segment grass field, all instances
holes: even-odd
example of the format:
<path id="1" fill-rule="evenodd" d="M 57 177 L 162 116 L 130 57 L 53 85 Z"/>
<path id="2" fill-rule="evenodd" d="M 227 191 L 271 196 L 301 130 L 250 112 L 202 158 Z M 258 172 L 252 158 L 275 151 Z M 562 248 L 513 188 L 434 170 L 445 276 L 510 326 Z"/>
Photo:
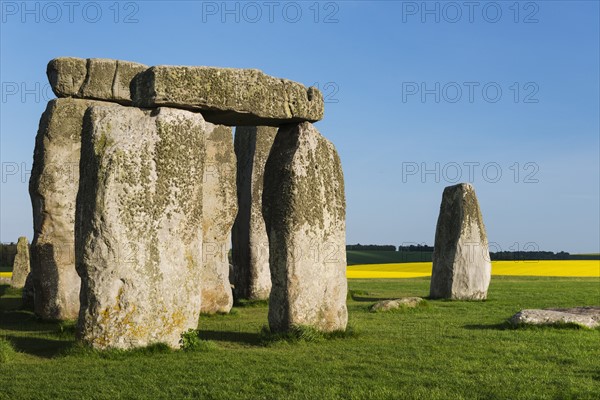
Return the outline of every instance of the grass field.
<path id="1" fill-rule="evenodd" d="M 370 313 L 367 308 L 377 300 L 407 296 L 426 296 L 429 290 L 429 278 L 382 280 L 348 280 L 352 295 L 348 302 L 350 324 L 356 335 L 345 338 L 307 342 L 262 342 L 260 330 L 267 322 L 266 304 L 234 308 L 232 316 L 202 316 L 199 326 L 201 337 L 213 343 L 206 351 L 193 352 L 173 351 L 158 348 L 126 352 L 107 351 L 101 353 L 83 350 L 74 344 L 73 323 L 41 323 L 31 313 L 18 310 L 20 292 L 3 286 L 0 304 L 0 354 L 0 399 L 169 399 L 192 398 L 215 399 L 578 399 L 595 399 L 600 391 L 600 331 L 569 328 L 510 329 L 506 319 L 522 308 L 563 307 L 600 304 L 600 287 L 598 278 L 506 277 L 493 277 L 487 302 L 428 301 L 427 307 L 402 312 Z M 6 349 L 6 340 L 15 350 Z"/>
<path id="2" fill-rule="evenodd" d="M 564 261 L 546 260 L 541 261 L 492 261 L 492 275 L 497 276 L 544 276 L 567 277 L 596 277 L 600 278 L 600 260 L 568 260 Z M 379 264 L 352 265 L 347 268 L 347 278 L 375 279 L 386 278 L 410 278 L 431 276 L 432 264 L 431 262 L 415 263 Z"/>

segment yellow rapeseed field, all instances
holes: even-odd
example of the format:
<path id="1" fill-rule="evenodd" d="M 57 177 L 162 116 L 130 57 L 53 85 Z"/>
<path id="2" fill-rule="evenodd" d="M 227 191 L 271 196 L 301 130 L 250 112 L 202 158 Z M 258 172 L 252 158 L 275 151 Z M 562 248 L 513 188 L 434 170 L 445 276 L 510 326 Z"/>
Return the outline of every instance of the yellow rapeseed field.
<path id="1" fill-rule="evenodd" d="M 565 261 L 549 260 L 542 261 L 496 261 L 492 262 L 492 275 L 533 276 L 578 277 L 600 277 L 600 260 L 569 260 Z M 416 263 L 374 264 L 349 266 L 347 269 L 347 277 L 359 279 L 378 278 L 404 278 L 425 277 L 431 275 L 432 262 L 418 262 Z M 11 278 L 11 272 L 0 272 L 0 277 L 5 278 Z"/>
<path id="2" fill-rule="evenodd" d="M 496 261 L 492 262 L 492 275 L 533 276 L 578 277 L 600 277 L 600 260 L 569 260 L 565 261 L 557 260 L 544 260 L 542 261 Z M 431 275 L 432 262 L 419 262 L 417 263 L 379 264 L 359 265 L 349 266 L 347 269 L 347 277 L 360 279 L 377 278 L 404 278 L 425 277 Z"/>

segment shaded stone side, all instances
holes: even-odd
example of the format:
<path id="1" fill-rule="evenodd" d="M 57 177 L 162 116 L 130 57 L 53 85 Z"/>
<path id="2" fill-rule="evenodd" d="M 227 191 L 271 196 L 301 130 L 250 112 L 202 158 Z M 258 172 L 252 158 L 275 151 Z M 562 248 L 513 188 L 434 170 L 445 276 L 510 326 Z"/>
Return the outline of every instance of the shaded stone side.
<path id="1" fill-rule="evenodd" d="M 202 285 L 202 313 L 228 313 L 233 305 L 233 299 L 231 285 L 229 279 L 229 256 L 231 227 L 237 214 L 235 160 L 232 129 L 226 126 L 206 123 L 206 153 L 203 189 L 203 256 L 204 264 L 201 277 Z"/>
<path id="2" fill-rule="evenodd" d="M 26 237 L 20 237 L 18 238 L 16 255 L 14 260 L 13 265 L 11 281 L 11 286 L 15 288 L 23 288 L 25 285 L 27 277 L 30 271 L 30 260 L 29 245 L 28 241 Z"/>
<path id="3" fill-rule="evenodd" d="M 103 100 L 127 105 L 131 104 L 130 85 L 135 75 L 147 69 L 145 65 L 133 62 L 119 60 L 94 58 L 88 59 L 69 57 L 61 57 L 49 61 L 47 68 L 47 76 L 53 90 L 57 97 L 68 97 Z"/>
<path id="4" fill-rule="evenodd" d="M 271 330 L 275 332 L 286 331 L 297 325 L 311 326 L 324 331 L 342 330 L 346 328 L 347 320 L 346 297 L 347 293 L 345 239 L 345 199 L 343 174 L 339 157 L 333 145 L 321 135 L 311 123 L 303 123 L 283 126 L 279 129 L 265 168 L 263 199 L 263 211 L 270 247 L 270 267 L 273 287 L 271 291 L 268 317 Z"/>
<path id="5" fill-rule="evenodd" d="M 197 327 L 201 304 L 202 234 L 202 185 L 205 151 L 205 123 L 201 115 L 168 108 L 148 110 L 112 105 L 91 107 L 86 113 L 82 138 L 80 186 L 77 201 L 75 242 L 77 271 L 82 278 L 81 307 L 78 325 L 78 339 L 95 348 L 129 348 L 162 342 L 176 348 L 182 332 Z"/>
<path id="6" fill-rule="evenodd" d="M 34 311 L 34 300 L 35 292 L 33 282 L 33 274 L 30 272 L 27 276 L 24 287 L 22 293 L 22 309 L 30 311 Z"/>
<path id="7" fill-rule="evenodd" d="M 134 104 L 141 107 L 167 106 L 200 111 L 208 122 L 233 126 L 243 125 L 260 126 L 278 126 L 285 123 L 322 120 L 324 112 L 324 100 L 321 92 L 315 87 L 307 88 L 299 83 L 266 75 L 261 70 L 207 67 L 175 66 L 154 66 L 137 76 L 132 84 L 132 93 Z"/>
<path id="8" fill-rule="evenodd" d="M 33 165 L 29 185 L 33 213 L 34 235 L 31 246 L 31 260 L 32 282 L 35 294 L 35 314 L 44 319 L 76 319 L 79 312 L 79 301 L 80 279 L 75 270 L 74 244 L 75 205 L 79 181 L 79 168 L 82 124 L 85 111 L 90 105 L 107 103 L 86 100 L 65 98 L 51 100 L 41 118 L 36 140 Z"/>
<path id="9" fill-rule="evenodd" d="M 237 190 L 238 212 L 232 232 L 232 245 L 234 298 L 239 299 L 268 299 L 271 288 L 271 279 L 269 267 L 269 244 L 262 212 L 262 201 L 264 168 L 277 132 L 277 128 L 261 126 L 259 127 L 236 127 L 235 138 L 235 149 L 237 160 Z"/>
<path id="10" fill-rule="evenodd" d="M 487 296 L 487 291 L 491 277 L 491 263 L 488 246 L 488 242 L 482 216 L 473 186 L 465 183 L 444 188 L 436 230 L 430 291 L 430 298 L 441 298 L 461 300 L 484 300 Z"/>

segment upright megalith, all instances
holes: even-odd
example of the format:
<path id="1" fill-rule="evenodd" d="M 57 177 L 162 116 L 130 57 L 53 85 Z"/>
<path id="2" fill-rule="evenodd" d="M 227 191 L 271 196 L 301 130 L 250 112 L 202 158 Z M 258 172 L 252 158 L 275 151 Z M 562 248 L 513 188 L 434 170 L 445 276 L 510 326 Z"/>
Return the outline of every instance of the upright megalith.
<path id="1" fill-rule="evenodd" d="M 486 233 L 480 209 L 473 186 L 469 184 L 464 183 L 444 188 L 436 230 L 430 291 L 430 297 L 461 300 L 486 300 L 487 292 L 491 277 L 491 264 Z"/>
<path id="2" fill-rule="evenodd" d="M 239 299 L 268 299 L 271 288 L 271 279 L 269 267 L 269 243 L 262 212 L 262 200 L 264 168 L 277 132 L 277 128 L 263 126 L 255 127 L 244 126 L 235 128 L 235 151 L 237 159 L 237 190 L 238 212 L 232 232 L 232 246 L 234 298 Z"/>
<path id="3" fill-rule="evenodd" d="M 205 67 L 173 66 L 154 66 L 136 76 L 132 83 L 132 91 L 133 101 L 136 106 L 145 107 L 167 106 L 200 111 L 208 122 L 233 126 L 244 125 L 259 125 L 278 126 L 283 123 L 309 121 L 314 122 L 323 118 L 324 104 L 322 93 L 315 87 L 307 88 L 299 83 L 266 75 L 262 71 L 254 69 L 244 69 Z"/>
<path id="4" fill-rule="evenodd" d="M 129 105 L 131 102 L 130 86 L 132 79 L 139 73 L 149 68 L 142 64 L 126 61 L 110 59 L 102 59 L 96 58 L 86 59 L 71 57 L 61 57 L 49 61 L 47 68 L 47 75 L 52 88 L 57 97 L 69 97 L 91 99 L 96 99 Z"/>
<path id="5" fill-rule="evenodd" d="M 31 261 L 32 279 L 35 295 L 35 314 L 44 319 L 75 319 L 79 313 L 79 301 L 80 279 L 75 270 L 74 245 L 75 204 L 79 183 L 79 170 L 82 126 L 84 113 L 89 106 L 103 103 L 90 100 L 63 98 L 51 100 L 41 118 L 36 140 L 33 165 L 29 185 L 29 189 L 33 212 L 34 235 L 31 247 Z"/>
<path id="6" fill-rule="evenodd" d="M 340 159 L 332 143 L 323 137 L 311 123 L 283 125 L 278 132 L 265 168 L 263 199 L 263 211 L 270 247 L 270 262 L 272 285 L 269 306 L 269 325 L 273 332 L 287 331 L 296 326 L 311 326 L 323 331 L 345 330 L 347 322 L 346 296 L 347 292 L 345 242 L 345 200 L 343 175 Z"/>
<path id="7" fill-rule="evenodd" d="M 30 258 L 29 245 L 28 241 L 26 237 L 19 237 L 18 239 L 16 253 L 13 264 L 12 274 L 11 281 L 11 286 L 15 288 L 23 288 L 25 285 L 27 277 L 30 271 Z"/>
<path id="8" fill-rule="evenodd" d="M 203 313 L 225 313 L 229 312 L 233 304 L 232 290 L 229 278 L 229 249 L 231 229 L 237 212 L 235 167 L 235 159 L 232 130 L 230 127 L 206 123 L 206 148 L 205 169 L 203 186 L 203 265 L 201 277 L 202 287 L 202 294 L 201 309 Z"/>
<path id="9" fill-rule="evenodd" d="M 206 124 L 200 114 L 168 108 L 148 110 L 113 105 L 90 107 L 85 115 L 82 142 L 79 192 L 77 198 L 75 246 L 77 271 L 82 278 L 81 307 L 77 336 L 85 343 L 95 348 L 129 348 L 162 342 L 177 348 L 181 333 L 197 326 L 201 305 L 202 233 L 202 181 L 204 169 Z"/>

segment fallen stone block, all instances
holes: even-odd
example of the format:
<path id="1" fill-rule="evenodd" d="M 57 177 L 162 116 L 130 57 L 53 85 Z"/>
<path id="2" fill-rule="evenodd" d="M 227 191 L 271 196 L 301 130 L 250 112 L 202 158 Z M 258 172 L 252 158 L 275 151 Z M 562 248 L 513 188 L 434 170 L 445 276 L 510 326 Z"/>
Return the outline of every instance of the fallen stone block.
<path id="1" fill-rule="evenodd" d="M 519 312 L 510 319 L 510 323 L 516 327 L 522 325 L 550 325 L 573 324 L 592 329 L 596 328 L 600 326 L 600 307 L 575 307 L 577 308 L 533 309 L 526 309 Z"/>
<path id="2" fill-rule="evenodd" d="M 424 302 L 424 299 L 417 297 L 406 297 L 406 298 L 387 300 L 381 301 L 376 303 L 370 307 L 370 312 L 382 312 L 394 310 L 404 308 L 414 308 L 418 306 Z"/>

